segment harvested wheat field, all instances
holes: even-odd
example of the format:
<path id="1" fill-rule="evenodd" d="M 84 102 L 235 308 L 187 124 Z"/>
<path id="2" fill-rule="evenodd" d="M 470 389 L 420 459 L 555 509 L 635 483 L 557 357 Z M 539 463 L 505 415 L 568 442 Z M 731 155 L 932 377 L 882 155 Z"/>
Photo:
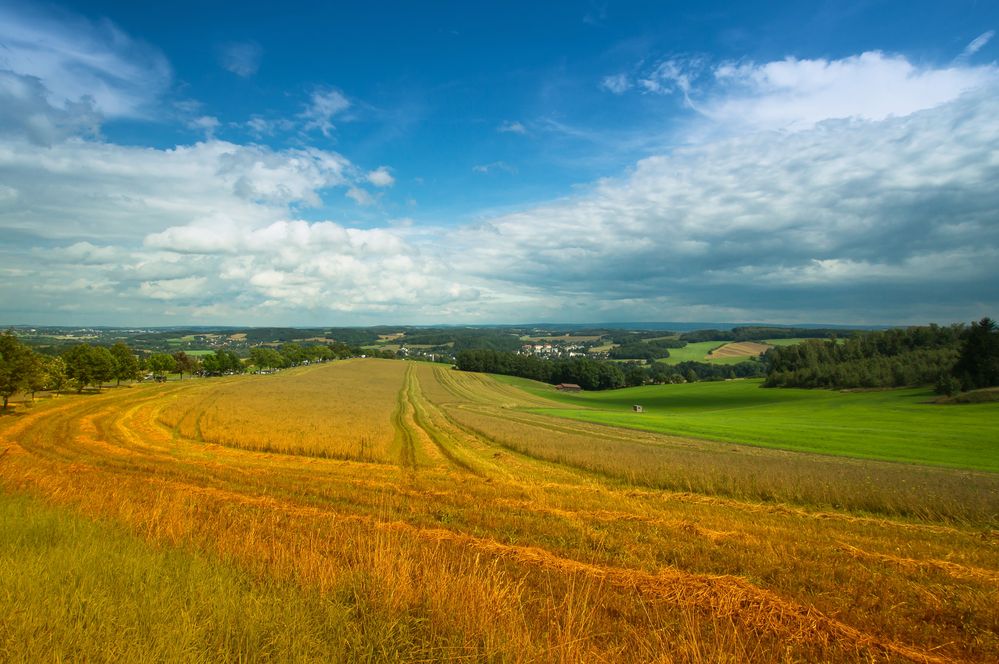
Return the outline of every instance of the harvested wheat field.
<path id="1" fill-rule="evenodd" d="M 0 419 L 0 658 L 7 662 L 70 659 L 115 661 L 228 660 L 596 662 L 993 662 L 999 660 L 999 479 L 993 474 L 842 459 L 700 441 L 548 417 L 530 410 L 558 405 L 487 376 L 457 372 L 439 365 L 383 360 L 349 360 L 261 376 L 191 380 L 52 399 Z M 966 491 L 967 501 L 907 489 L 908 480 Z"/>
<path id="2" fill-rule="evenodd" d="M 757 357 L 761 355 L 772 347 L 766 343 L 752 342 L 731 342 L 723 345 L 709 353 L 709 357 L 713 358 L 732 357 Z"/>

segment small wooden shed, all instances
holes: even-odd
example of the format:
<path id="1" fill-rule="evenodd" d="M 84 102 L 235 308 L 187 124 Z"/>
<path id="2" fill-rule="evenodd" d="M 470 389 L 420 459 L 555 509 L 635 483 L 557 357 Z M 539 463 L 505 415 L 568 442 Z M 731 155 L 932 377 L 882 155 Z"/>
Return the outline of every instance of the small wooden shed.
<path id="1" fill-rule="evenodd" d="M 562 383 L 555 386 L 557 390 L 568 392 L 579 392 L 583 390 L 578 384 Z"/>

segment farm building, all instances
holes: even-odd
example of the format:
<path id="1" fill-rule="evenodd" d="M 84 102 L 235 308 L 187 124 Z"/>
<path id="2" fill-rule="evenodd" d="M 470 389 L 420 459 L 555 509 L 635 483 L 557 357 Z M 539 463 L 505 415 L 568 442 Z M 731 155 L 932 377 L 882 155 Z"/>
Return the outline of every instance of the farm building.
<path id="1" fill-rule="evenodd" d="M 562 383 L 555 386 L 557 390 L 568 392 L 579 392 L 583 390 L 578 384 Z"/>
<path id="2" fill-rule="evenodd" d="M 643 413 L 643 407 L 640 405 L 634 405 L 632 406 L 633 412 L 639 413 Z"/>

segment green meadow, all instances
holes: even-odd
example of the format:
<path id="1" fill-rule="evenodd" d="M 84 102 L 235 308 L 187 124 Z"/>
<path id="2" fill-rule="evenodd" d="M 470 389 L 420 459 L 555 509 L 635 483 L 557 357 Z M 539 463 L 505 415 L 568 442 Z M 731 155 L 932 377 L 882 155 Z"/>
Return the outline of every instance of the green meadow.
<path id="1" fill-rule="evenodd" d="M 499 380 L 565 404 L 562 408 L 533 409 L 537 412 L 553 416 L 662 433 L 814 453 L 999 472 L 999 403 L 944 405 L 933 403 L 934 395 L 928 388 L 857 392 L 762 388 L 760 379 L 637 387 L 603 392 L 561 393 L 546 385 L 523 379 L 495 376 Z M 642 405 L 643 413 L 632 412 L 632 405 Z"/>

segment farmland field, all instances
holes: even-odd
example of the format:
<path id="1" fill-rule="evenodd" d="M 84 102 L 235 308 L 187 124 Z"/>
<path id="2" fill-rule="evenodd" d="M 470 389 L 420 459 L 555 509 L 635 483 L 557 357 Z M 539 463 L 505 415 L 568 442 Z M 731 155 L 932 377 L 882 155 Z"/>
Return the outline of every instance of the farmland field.
<path id="1" fill-rule="evenodd" d="M 709 357 L 710 352 L 727 344 L 725 341 L 706 341 L 689 343 L 682 348 L 673 348 L 669 349 L 670 356 L 656 361 L 672 365 L 687 361 L 708 362 L 715 364 L 733 364 L 746 361 L 748 357 Z"/>
<path id="2" fill-rule="evenodd" d="M 765 352 L 769 346 L 787 346 L 801 343 L 807 340 L 802 338 L 791 338 L 787 339 L 771 339 L 759 342 L 741 342 L 709 341 L 688 343 L 684 348 L 669 349 L 670 357 L 656 360 L 667 364 L 673 365 L 688 361 L 693 361 L 727 365 L 746 361 Z"/>
<path id="3" fill-rule="evenodd" d="M 718 359 L 732 357 L 744 359 L 748 359 L 752 357 L 757 357 L 769 350 L 770 346 L 766 344 L 757 342 L 730 342 L 712 351 L 709 356 L 710 359 Z"/>
<path id="4" fill-rule="evenodd" d="M 566 394 L 538 382 L 506 377 L 497 378 L 561 403 L 559 407 L 537 410 L 550 415 L 654 432 L 691 436 L 793 450 L 892 461 L 903 461 L 999 472 L 999 407 L 991 403 L 945 406 L 934 404 L 935 395 L 927 388 L 856 392 L 797 389 L 761 389 L 761 379 L 639 387 L 612 391 Z M 632 405 L 643 405 L 643 414 L 632 413 Z"/>
<path id="5" fill-rule="evenodd" d="M 50 399 L 0 418 L 0 629 L 0 660 L 240 660 L 268 658 L 332 661 L 660 661 L 993 662 L 999 657 L 999 475 L 989 472 L 851 459 L 696 439 L 551 416 L 595 406 L 521 383 L 427 364 L 382 360 L 351 360 L 291 370 L 277 375 L 189 380 Z M 709 420 L 710 407 L 697 409 L 693 392 L 663 396 L 663 405 L 687 403 L 688 416 Z M 636 394 L 617 391 L 594 411 L 613 414 Z M 744 403 L 748 395 L 719 382 L 715 402 Z M 812 402 L 794 395 L 756 405 L 774 409 Z M 953 429 L 991 423 L 987 415 L 951 421 Z M 874 398 L 875 412 L 894 407 Z"/>

